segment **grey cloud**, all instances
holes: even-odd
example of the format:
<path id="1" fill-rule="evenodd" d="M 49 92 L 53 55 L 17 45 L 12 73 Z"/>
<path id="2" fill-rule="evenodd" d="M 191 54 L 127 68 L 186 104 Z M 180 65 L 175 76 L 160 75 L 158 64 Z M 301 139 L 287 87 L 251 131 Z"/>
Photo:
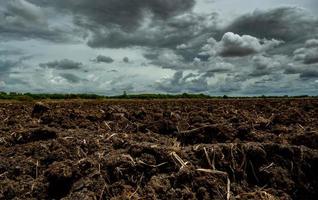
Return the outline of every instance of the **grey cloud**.
<path id="1" fill-rule="evenodd" d="M 98 55 L 93 61 L 97 63 L 113 63 L 114 61 L 111 57 L 100 55 Z"/>
<path id="2" fill-rule="evenodd" d="M 311 40 L 307 40 L 305 44 L 306 49 L 307 48 L 318 47 L 318 39 L 309 39 Z"/>
<path id="3" fill-rule="evenodd" d="M 57 0 L 53 1 L 49 0 L 30 0 L 33 2 L 43 6 L 51 6 L 57 9 L 72 13 L 78 18 L 94 25 L 101 25 L 105 27 L 114 26 L 119 26 L 125 30 L 129 30 L 137 28 L 142 22 L 145 16 L 149 14 L 158 19 L 165 19 L 185 12 L 191 9 L 195 5 L 195 0 L 176 0 L 172 1 L 168 0 L 105 0 L 102 1 L 98 0 L 81 0 L 73 1 Z"/>
<path id="4" fill-rule="evenodd" d="M 7 16 L 5 17 L 13 17 L 10 19 L 14 21 L 15 17 L 20 17 L 27 21 L 31 21 L 35 23 L 41 24 L 45 24 L 45 21 L 42 20 L 46 17 L 41 9 L 41 8 L 25 0 L 12 0 L 8 2 L 7 9 Z M 15 14 L 15 16 L 10 15 L 12 14 Z"/>
<path id="5" fill-rule="evenodd" d="M 11 78 L 7 80 L 6 83 L 6 84 L 11 85 L 20 85 L 29 86 L 29 83 L 25 80 L 17 78 Z"/>
<path id="6" fill-rule="evenodd" d="M 77 76 L 73 74 L 67 73 L 62 73 L 59 75 L 68 81 L 68 82 L 73 83 L 79 83 L 81 80 L 82 79 Z"/>
<path id="7" fill-rule="evenodd" d="M 255 37 L 262 38 L 272 38 L 281 40 L 286 41 L 290 41 L 305 38 L 309 36 L 316 35 L 318 34 L 318 21 L 316 17 L 310 15 L 310 13 L 300 8 L 294 7 L 283 7 L 265 11 L 261 11 L 257 10 L 250 14 L 244 15 L 240 17 L 224 29 L 224 31 L 231 31 L 242 35 L 245 34 L 251 35 Z"/>
<path id="8" fill-rule="evenodd" d="M 80 69 L 83 65 L 82 63 L 73 61 L 68 59 L 62 59 L 64 60 L 50 62 L 46 63 L 42 63 L 38 65 L 43 68 L 47 67 L 48 68 L 52 68 L 60 70 L 67 70 L 76 69 Z"/>
<path id="9" fill-rule="evenodd" d="M 202 52 L 200 52 L 201 55 L 205 55 L 212 56 L 219 55 L 223 57 L 241 57 L 262 52 L 268 50 L 277 46 L 283 42 L 275 40 L 274 39 L 270 40 L 264 40 L 266 39 L 261 40 L 255 37 L 248 35 L 243 35 L 241 36 L 232 32 L 228 32 L 223 35 L 222 39 L 218 42 L 213 38 L 208 39 L 207 44 L 202 47 Z"/>
<path id="10" fill-rule="evenodd" d="M 1 90 L 5 90 L 8 85 L 8 84 L 15 85 L 22 83 L 22 80 L 12 78 L 11 75 L 15 73 L 11 70 L 13 69 L 20 66 L 22 61 L 20 60 L 15 61 L 9 60 L 1 60 L 0 58 L 0 88 Z"/>
<path id="11" fill-rule="evenodd" d="M 24 53 L 22 50 L 18 49 L 0 49 L 0 56 L 7 56 L 16 55 L 20 55 Z"/>
<path id="12" fill-rule="evenodd" d="M 310 79 L 315 78 L 313 79 L 318 79 L 318 70 L 316 69 L 307 69 L 301 72 L 299 77 L 302 79 Z"/>
<path id="13" fill-rule="evenodd" d="M 284 74 L 290 75 L 302 73 L 300 72 L 302 71 L 294 67 L 288 66 L 290 67 L 288 67 L 284 70 Z"/>
<path id="14" fill-rule="evenodd" d="M 25 0 L 14 0 L 8 1 L 0 0 L 1 6 L 4 6 L 0 10 L 0 39 L 12 39 L 19 40 L 23 39 L 36 38 L 57 42 L 74 41 L 70 36 L 69 32 L 65 31 L 65 28 L 63 29 L 52 26 L 48 24 L 47 18 L 42 8 Z"/>
<path id="15" fill-rule="evenodd" d="M 30 57 L 28 56 L 23 56 L 14 60 L 10 60 L 6 59 L 4 60 L 0 59 L 0 78 L 7 77 L 8 77 L 10 73 L 15 73 L 11 70 L 17 67 L 19 67 L 23 65 L 23 61 L 27 60 Z"/>
<path id="16" fill-rule="evenodd" d="M 128 57 L 124 57 L 123 60 L 123 62 L 128 63 L 129 63 L 129 58 Z"/>
<path id="17" fill-rule="evenodd" d="M 254 56 L 252 59 L 252 72 L 247 76 L 255 78 L 256 77 L 261 77 L 263 76 L 277 73 L 277 72 L 282 70 L 285 64 L 286 60 L 286 58 L 282 56 L 270 56 L 272 57 L 261 55 L 257 55 L 259 56 Z"/>
<path id="18" fill-rule="evenodd" d="M 2 75 L 6 75 L 8 72 L 9 71 L 13 68 L 17 66 L 20 62 L 8 60 L 0 60 L 0 78 Z"/>
<path id="19" fill-rule="evenodd" d="M 150 60 L 150 64 L 151 64 L 162 67 L 163 68 L 169 68 L 177 70 L 178 69 L 188 69 L 194 67 L 193 63 L 189 62 L 185 62 L 185 61 L 181 55 L 177 55 L 175 51 L 170 49 L 158 49 L 150 53 L 145 53 L 143 56 L 146 58 Z"/>
<path id="20" fill-rule="evenodd" d="M 155 88 L 161 91 L 167 92 L 170 93 L 191 92 L 197 93 L 200 92 L 204 92 L 208 90 L 208 86 L 207 79 L 209 77 L 204 74 L 195 74 L 191 73 L 185 76 L 183 71 L 179 71 L 174 74 L 172 78 L 168 79 L 165 79 L 160 82 L 156 84 Z"/>
<path id="21" fill-rule="evenodd" d="M 172 41 L 177 39 L 178 34 L 174 31 L 191 26 L 194 27 L 193 21 L 198 19 L 189 19 L 190 17 L 179 19 L 178 16 L 190 11 L 195 4 L 195 0 L 119 0 L 106 0 L 102 1 L 98 0 L 93 0 L 89 1 L 85 0 L 72 1 L 58 0 L 53 1 L 49 0 L 30 0 L 35 4 L 47 7 L 52 7 L 59 11 L 73 16 L 74 22 L 77 26 L 82 27 L 84 32 L 89 31 L 91 36 L 88 41 L 88 45 L 92 47 L 105 47 L 118 48 L 130 46 L 153 46 L 154 43 L 156 46 L 171 45 Z M 182 34 L 186 36 L 192 33 L 185 30 Z M 169 37 L 165 39 L 164 34 L 166 37 L 169 33 Z"/>
<path id="22" fill-rule="evenodd" d="M 231 77 L 226 77 L 225 80 L 223 80 L 219 81 L 216 85 L 217 90 L 222 93 L 229 93 L 236 92 L 240 91 L 242 86 L 241 82 L 237 82 L 236 80 Z"/>
<path id="23" fill-rule="evenodd" d="M 196 38 L 201 38 L 205 31 L 207 33 L 211 25 L 209 24 L 210 16 L 202 16 L 197 14 L 191 13 L 181 15 L 177 16 L 164 20 L 166 21 L 158 20 L 151 21 L 151 24 L 146 25 L 142 26 L 137 29 L 133 31 L 124 31 L 119 27 L 107 28 L 100 26 L 96 29 L 92 29 L 93 34 L 88 42 L 88 46 L 96 48 L 100 47 L 119 48 L 135 46 L 142 46 L 156 48 L 169 48 L 174 49 L 181 43 L 188 42 Z M 209 35 L 213 34 L 211 32 Z"/>
<path id="24" fill-rule="evenodd" d="M 293 63 L 286 67 L 283 72 L 286 75 L 293 75 L 299 77 L 300 80 L 304 82 L 306 82 L 306 80 L 317 79 L 318 79 L 318 66 L 317 64 L 307 65 L 309 64 L 297 63 Z"/>
<path id="25" fill-rule="evenodd" d="M 212 77 L 213 76 L 214 76 L 215 73 L 224 73 L 229 72 L 232 70 L 228 68 L 216 68 L 214 69 L 209 70 L 206 72 L 206 76 L 209 76 L 210 73 Z"/>
<path id="26" fill-rule="evenodd" d="M 118 70 L 112 69 L 113 70 L 109 70 L 108 72 L 115 73 L 120 72 Z"/>
<path id="27" fill-rule="evenodd" d="M 318 39 L 310 39 L 312 40 L 307 40 L 304 47 L 302 48 L 296 49 L 294 52 L 294 60 L 301 61 L 305 64 L 311 64 L 318 63 Z"/>
<path id="28" fill-rule="evenodd" d="M 155 60 L 159 58 L 160 53 L 158 52 L 147 52 L 143 54 L 143 57 L 149 60 Z"/>
<path id="29" fill-rule="evenodd" d="M 201 73 L 208 72 L 219 73 L 223 73 L 230 72 L 234 67 L 234 65 L 220 57 L 209 57 L 211 58 L 205 60 L 204 58 L 202 61 L 201 57 L 194 57 L 191 61 L 186 59 L 176 51 L 169 49 L 160 49 L 162 50 L 157 50 L 152 52 L 143 54 L 144 57 L 149 60 L 149 63 L 160 67 L 165 68 L 177 70 L 197 70 Z"/>
<path id="30" fill-rule="evenodd" d="M 229 32 L 225 33 L 223 37 L 222 36 L 221 45 L 219 51 L 219 55 L 226 57 L 240 56 L 244 56 L 256 53 L 260 51 L 261 49 L 261 45 L 258 40 L 257 38 L 250 36 L 246 35 L 240 36 L 236 34 Z"/>

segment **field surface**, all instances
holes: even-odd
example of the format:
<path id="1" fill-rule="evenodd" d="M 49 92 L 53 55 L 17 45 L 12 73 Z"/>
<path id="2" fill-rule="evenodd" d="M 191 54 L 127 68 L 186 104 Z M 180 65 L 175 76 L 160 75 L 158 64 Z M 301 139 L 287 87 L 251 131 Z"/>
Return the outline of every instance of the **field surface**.
<path id="1" fill-rule="evenodd" d="M 0 199 L 109 199 L 257 199 L 264 200 L 287 199 L 317 199 L 318 193 L 318 99 L 263 99 L 261 100 L 157 100 L 149 101 L 128 100 L 114 101 L 46 101 L 42 103 L 0 102 Z"/>

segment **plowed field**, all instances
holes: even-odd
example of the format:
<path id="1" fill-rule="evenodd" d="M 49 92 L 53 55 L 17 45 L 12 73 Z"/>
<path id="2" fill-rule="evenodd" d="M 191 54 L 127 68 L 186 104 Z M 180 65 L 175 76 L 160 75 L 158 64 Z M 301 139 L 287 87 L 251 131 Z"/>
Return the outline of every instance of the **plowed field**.
<path id="1" fill-rule="evenodd" d="M 318 99 L 264 99 L 262 100 L 166 100 L 140 101 L 136 100 L 118 101 L 45 101 L 41 103 L 32 103 L 4 102 L 0 103 L 0 199 L 160 199 L 259 199 L 263 200 L 286 199 L 317 199 L 318 193 Z"/>

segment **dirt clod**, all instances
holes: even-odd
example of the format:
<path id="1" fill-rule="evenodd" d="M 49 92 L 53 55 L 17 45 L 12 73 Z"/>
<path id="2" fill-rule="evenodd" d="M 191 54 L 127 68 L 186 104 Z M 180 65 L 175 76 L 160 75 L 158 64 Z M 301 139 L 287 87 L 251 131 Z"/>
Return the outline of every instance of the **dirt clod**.
<path id="1" fill-rule="evenodd" d="M 41 102 L 38 102 L 34 105 L 33 110 L 31 116 L 34 117 L 38 118 L 44 114 L 45 112 L 49 110 L 49 106 L 48 106 L 45 104 Z"/>

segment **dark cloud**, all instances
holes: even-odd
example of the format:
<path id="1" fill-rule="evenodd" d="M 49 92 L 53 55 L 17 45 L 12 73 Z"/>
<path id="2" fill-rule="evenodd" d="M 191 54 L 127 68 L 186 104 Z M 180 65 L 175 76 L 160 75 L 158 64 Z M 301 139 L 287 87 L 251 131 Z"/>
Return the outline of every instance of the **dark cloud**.
<path id="1" fill-rule="evenodd" d="M 99 26 L 98 28 L 92 30 L 93 34 L 87 44 L 91 47 L 98 48 L 102 47 L 119 48 L 136 46 L 140 46 L 156 48 L 168 48 L 175 49 L 179 45 L 183 43 L 188 42 L 196 38 L 200 38 L 203 34 L 209 30 L 210 26 L 207 21 L 210 20 L 209 16 L 203 16 L 196 14 L 191 13 L 187 13 L 182 15 L 173 17 L 165 20 L 166 21 L 147 19 L 151 21 L 151 23 L 147 25 L 144 25 L 133 31 L 126 31 L 118 27 L 111 28 L 107 28 Z M 209 35 L 213 35 L 210 32 Z"/>
<path id="2" fill-rule="evenodd" d="M 97 63 L 113 63 L 114 61 L 111 57 L 100 55 L 98 55 L 93 61 Z"/>
<path id="3" fill-rule="evenodd" d="M 70 35 L 70 32 L 74 32 L 71 30 L 66 32 L 65 26 L 63 29 L 50 25 L 43 9 L 37 5 L 25 0 L 14 0 L 8 1 L 0 0 L 1 6 L 4 6 L 0 10 L 0 39 L 2 38 L 19 40 L 32 38 L 48 40 L 56 42 L 74 41 Z M 73 37 L 77 34 L 73 33 L 72 35 Z"/>
<path id="4" fill-rule="evenodd" d="M 160 53 L 158 51 L 156 52 L 147 52 L 143 54 L 143 57 L 149 60 L 155 60 L 159 58 Z"/>
<path id="5" fill-rule="evenodd" d="M 62 73 L 59 75 L 68 81 L 68 82 L 73 83 L 79 83 L 81 80 L 82 79 L 77 76 L 73 74 L 67 73 Z"/>
<path id="6" fill-rule="evenodd" d="M 198 17 L 190 14 L 179 19 L 178 16 L 188 12 L 192 9 L 195 4 L 195 0 L 122 0 L 93 0 L 89 1 L 85 0 L 72 1 L 58 0 L 53 1 L 49 0 L 31 0 L 34 4 L 46 7 L 53 7 L 58 11 L 73 16 L 75 25 L 81 27 L 84 32 L 89 31 L 91 36 L 88 41 L 88 45 L 92 47 L 105 47 L 118 48 L 130 46 L 155 46 L 174 45 L 178 43 L 173 41 L 183 37 L 179 34 L 186 36 L 193 33 L 189 28 L 197 25 L 194 21 L 198 22 Z M 187 30 L 183 32 L 175 31 L 180 29 Z"/>
<path id="7" fill-rule="evenodd" d="M 46 63 L 43 63 L 39 64 L 40 67 L 45 68 L 52 68 L 60 70 L 65 70 L 80 69 L 83 65 L 82 63 L 73 61 L 68 59 L 62 59 L 64 60 L 50 62 Z"/>
<path id="8" fill-rule="evenodd" d="M 28 56 L 23 56 L 14 60 L 9 60 L 5 59 L 5 60 L 0 59 L 0 78 L 6 78 L 12 73 L 17 73 L 19 72 L 14 72 L 13 69 L 23 66 L 23 61 L 27 60 L 30 57 Z"/>
<path id="9" fill-rule="evenodd" d="M 123 60 L 123 62 L 127 63 L 131 62 L 130 61 L 128 57 L 124 57 Z"/>
<path id="10" fill-rule="evenodd" d="M 288 76 L 295 75 L 293 76 L 298 75 L 300 79 L 303 83 L 306 83 L 307 80 L 316 79 L 318 79 L 318 64 L 311 64 L 311 65 L 300 63 L 295 63 L 285 67 L 285 68 L 283 72 L 286 75 L 290 75 Z"/>
<path id="11" fill-rule="evenodd" d="M 15 73 L 12 70 L 20 66 L 22 61 L 20 59 L 16 61 L 8 60 L 1 60 L 0 58 L 0 89 L 5 91 L 8 84 L 15 85 L 22 83 L 22 80 L 13 78 L 10 76 Z M 25 85 L 27 85 L 26 83 Z M 11 89 L 10 91 L 12 91 Z"/>
<path id="12" fill-rule="evenodd" d="M 302 48 L 296 49 L 294 52 L 294 60 L 301 61 L 305 64 L 311 64 L 318 63 L 318 39 L 310 39 L 312 40 L 307 40 L 304 47 Z"/>
<path id="13" fill-rule="evenodd" d="M 284 74 L 290 75 L 302 73 L 300 72 L 302 71 L 294 67 L 290 66 L 288 67 L 284 70 Z"/>
<path id="14" fill-rule="evenodd" d="M 3 76 L 8 75 L 8 72 L 13 68 L 19 65 L 17 64 L 20 64 L 20 61 L 3 60 L 0 60 L 0 77 Z"/>
<path id="15" fill-rule="evenodd" d="M 316 69 L 308 69 L 304 70 L 303 72 L 301 72 L 299 77 L 302 79 L 318 79 L 318 70 Z"/>
<path id="16" fill-rule="evenodd" d="M 112 73 L 116 73 L 120 71 L 113 69 L 108 71 L 108 72 Z"/>
<path id="17" fill-rule="evenodd" d="M 277 71 L 280 71 L 285 63 L 282 61 L 280 57 L 271 57 L 260 55 L 258 56 L 254 56 L 252 59 L 252 71 L 248 76 L 252 78 L 266 76 L 264 75 L 269 75 L 277 73 Z"/>
<path id="18" fill-rule="evenodd" d="M 72 13 L 83 21 L 92 24 L 89 26 L 100 25 L 105 27 L 114 26 L 112 27 L 118 26 L 125 30 L 130 30 L 138 28 L 143 21 L 145 16 L 151 16 L 156 19 L 166 19 L 188 11 L 194 6 L 196 0 L 176 0 L 172 1 L 168 0 L 97 0 L 79 0 L 73 1 L 57 0 L 53 1 L 49 0 L 30 0 L 33 2 L 43 6 L 52 6 L 59 10 L 61 10 Z"/>
<path id="19" fill-rule="evenodd" d="M 272 39 L 272 38 L 281 40 L 286 41 L 298 40 L 299 39 L 318 34 L 318 23 L 317 18 L 310 15 L 310 13 L 300 8 L 294 7 L 283 7 L 265 11 L 261 11 L 257 10 L 250 14 L 244 15 L 240 17 L 224 29 L 224 31 L 231 31 L 237 33 L 241 35 L 246 34 L 251 35 L 255 37 L 262 38 Z"/>

